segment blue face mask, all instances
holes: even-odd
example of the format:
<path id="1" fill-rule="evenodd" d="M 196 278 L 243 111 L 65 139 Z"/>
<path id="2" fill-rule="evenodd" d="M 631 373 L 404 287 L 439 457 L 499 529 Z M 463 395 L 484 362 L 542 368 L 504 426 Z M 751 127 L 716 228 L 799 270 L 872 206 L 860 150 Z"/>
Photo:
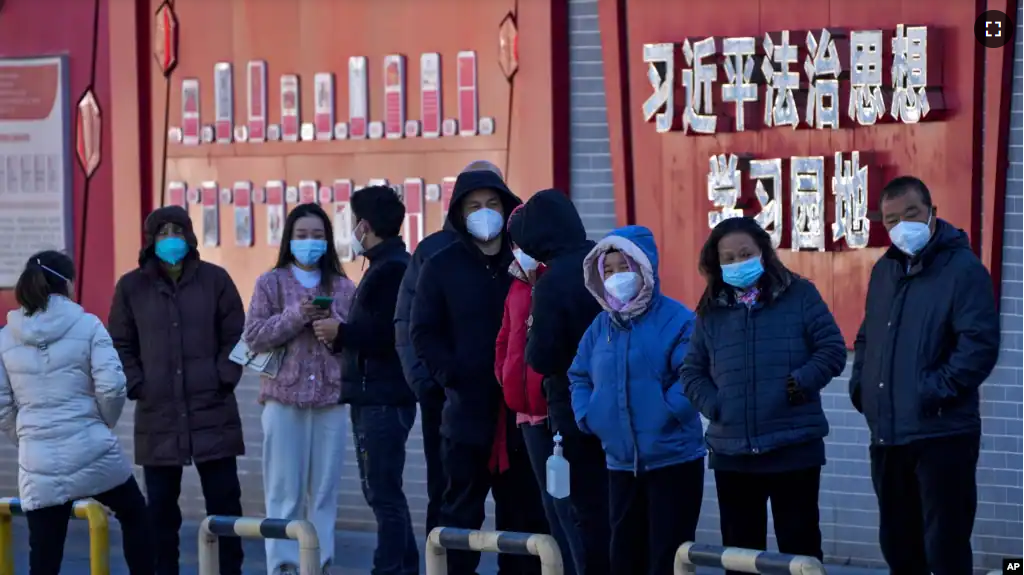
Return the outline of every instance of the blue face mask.
<path id="1" fill-rule="evenodd" d="M 723 281 L 729 285 L 741 289 L 745 289 L 754 285 L 763 274 L 764 270 L 760 255 L 745 260 L 730 264 L 721 265 L 721 269 Z"/>
<path id="2" fill-rule="evenodd" d="M 309 267 L 314 266 L 322 257 L 326 252 L 327 248 L 327 244 L 326 240 L 320 239 L 292 239 L 290 242 L 290 250 L 295 260 L 300 264 Z"/>
<path id="3" fill-rule="evenodd" d="M 902 221 L 892 228 L 889 233 L 892 244 L 908 256 L 913 256 L 920 252 L 930 240 L 931 236 L 931 231 L 930 226 L 932 218 L 930 214 L 927 222 L 907 221 Z"/>
<path id="4" fill-rule="evenodd" d="M 183 237 L 173 236 L 157 240 L 154 250 L 157 257 L 166 264 L 173 266 L 182 261 L 189 251 L 189 247 Z"/>

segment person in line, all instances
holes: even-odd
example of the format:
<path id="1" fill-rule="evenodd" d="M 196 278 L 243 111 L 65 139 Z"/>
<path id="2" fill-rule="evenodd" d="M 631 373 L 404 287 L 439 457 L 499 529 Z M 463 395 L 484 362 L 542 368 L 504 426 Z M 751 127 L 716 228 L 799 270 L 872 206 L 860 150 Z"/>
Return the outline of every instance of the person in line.
<path id="1" fill-rule="evenodd" d="M 872 479 L 879 506 L 881 552 L 893 574 L 932 573 L 939 575 L 970 573 L 973 569 L 971 539 L 977 506 L 976 472 L 981 436 L 978 389 L 996 365 L 1000 342 L 1000 323 L 990 274 L 972 250 L 966 233 L 938 217 L 928 189 L 921 180 L 910 176 L 896 178 L 883 188 L 880 199 L 881 218 L 893 244 L 872 267 L 863 320 L 855 341 L 855 358 L 848 389 L 854 407 L 865 416 L 871 434 L 870 457 Z"/>
<path id="2" fill-rule="evenodd" d="M 680 372 L 686 395 L 710 422 L 705 434 L 717 488 L 722 545 L 765 550 L 767 534 L 767 501 L 771 504 L 779 552 L 822 558 L 818 503 L 821 468 L 825 463 L 824 439 L 830 429 L 820 401 L 820 392 L 845 366 L 847 355 L 843 337 L 831 313 L 813 283 L 788 270 L 777 257 L 769 235 L 750 217 L 726 219 L 713 229 L 700 254 L 699 269 L 708 284 L 697 307 L 698 316 L 686 360 Z"/>
<path id="3" fill-rule="evenodd" d="M 437 526 L 443 494 L 447 483 L 441 458 L 441 418 L 445 397 L 444 389 L 433 377 L 421 358 L 417 356 L 410 334 L 411 311 L 421 266 L 438 251 L 459 239 L 459 235 L 445 218 L 442 229 L 431 234 L 420 241 L 409 263 L 401 284 L 394 317 L 396 346 L 406 380 L 416 395 L 419 405 L 423 450 L 426 467 L 428 500 L 425 525 L 427 534 Z M 501 171 L 492 162 L 480 160 L 472 162 L 464 168 L 464 172 L 484 170 L 503 178 Z"/>
<path id="4" fill-rule="evenodd" d="M 502 389 L 506 405 L 516 413 L 516 423 L 520 429 L 540 493 L 541 503 L 551 533 L 561 549 L 565 575 L 576 575 L 577 556 L 582 561 L 581 545 L 570 498 L 556 499 L 546 491 L 546 463 L 554 448 L 553 436 L 548 427 L 546 414 L 547 410 L 542 387 L 542 377 L 527 365 L 525 359 L 526 334 L 529 322 L 533 286 L 537 278 L 543 274 L 544 267 L 513 244 L 514 260 L 507 271 L 514 279 L 506 298 L 502 325 L 495 345 L 495 374 Z M 513 210 L 510 220 L 525 207 L 522 205 Z"/>
<path id="5" fill-rule="evenodd" d="M 458 175 L 447 218 L 450 226 L 460 235 L 459 240 L 440 250 L 423 265 L 417 283 L 411 318 L 411 338 L 416 350 L 447 394 L 442 417 L 442 457 L 448 482 L 442 503 L 440 526 L 479 529 L 485 519 L 485 503 L 488 493 L 493 491 L 497 530 L 545 532 L 543 513 L 537 518 L 528 515 L 536 506 L 523 503 L 539 501 L 529 462 L 513 417 L 502 400 L 494 372 L 494 345 L 501 325 L 504 303 L 512 279 L 506 272 L 513 258 L 505 233 L 506 217 L 520 202 L 497 174 L 489 171 L 469 171 Z M 480 553 L 452 550 L 448 555 L 448 568 L 451 575 L 470 575 L 476 572 Z M 503 554 L 497 559 L 502 573 L 540 573 L 537 558 Z"/>
<path id="6" fill-rule="evenodd" d="M 353 253 L 363 256 L 370 262 L 356 290 L 347 322 L 342 324 L 337 318 L 317 320 L 313 325 L 315 335 L 341 355 L 342 371 L 341 401 L 350 405 L 352 429 L 363 493 L 377 520 L 377 543 L 373 563 L 374 575 L 418 575 L 419 556 L 408 504 L 403 489 L 407 439 L 416 418 L 416 398 L 404 377 L 396 349 L 393 321 L 399 288 L 410 258 L 401 236 L 406 208 L 396 193 L 387 186 L 371 186 L 353 193 L 350 205 L 356 221 L 352 235 Z"/>
<path id="7" fill-rule="evenodd" d="M 574 205 L 565 193 L 551 189 L 536 193 L 510 223 L 510 238 L 524 253 L 545 265 L 547 271 L 534 284 L 531 316 L 525 353 L 527 365 L 542 376 L 550 428 L 563 437 L 564 454 L 570 465 L 570 498 L 577 520 L 582 559 L 577 565 L 579 575 L 609 575 L 609 513 L 608 476 L 604 452 L 599 439 L 578 430 L 572 410 L 567 372 L 575 358 L 580 340 L 602 308 L 586 287 L 583 274 L 583 260 L 595 244 L 587 239 L 585 228 Z"/>
<path id="8" fill-rule="evenodd" d="M 15 299 L 21 308 L 7 314 L 7 329 L 0 331 L 0 428 L 18 448 L 19 495 L 29 526 L 29 571 L 34 575 L 58 575 L 61 567 L 69 519 L 76 499 L 93 498 L 110 508 L 123 528 L 123 553 L 131 575 L 152 575 L 155 566 L 146 504 L 127 459 L 113 431 L 126 401 L 126 378 L 113 343 L 101 321 L 70 299 L 75 277 L 73 261 L 67 256 L 53 250 L 33 254 L 15 285 Z"/>
<path id="9" fill-rule="evenodd" d="M 261 421 L 264 435 L 262 459 L 266 515 L 277 519 L 306 519 L 315 526 L 320 542 L 321 563 L 325 572 L 335 556 L 334 534 L 345 437 L 345 406 L 340 404 L 342 368 L 331 347 L 316 338 L 313 323 L 325 319 L 347 320 L 355 286 L 346 276 L 337 255 L 330 219 L 318 204 L 302 204 L 291 210 L 286 219 L 283 234 L 288 241 L 281 244 L 276 265 L 257 279 L 245 324 L 244 339 L 252 352 L 262 353 L 284 348 L 281 366 L 275 377 L 261 376 L 259 401 L 263 406 Z M 290 540 L 266 539 L 267 573 L 293 575 L 299 571 L 298 543 Z M 328 306 L 318 307 L 314 298 L 331 298 Z"/>
<path id="10" fill-rule="evenodd" d="M 143 467 L 149 511 L 153 524 L 158 574 L 175 575 L 179 572 L 179 532 L 182 520 L 179 504 L 183 467 L 194 464 L 199 475 L 208 515 L 242 516 L 242 510 L 236 458 L 245 452 L 241 422 L 234 391 L 242 376 L 242 368 L 228 358 L 243 331 L 245 312 L 237 289 L 226 269 L 201 260 L 192 223 L 185 208 L 169 206 L 154 210 L 144 221 L 145 240 L 138 259 L 139 267 L 118 279 L 107 325 L 125 371 L 128 398 L 137 402 L 134 417 L 135 462 Z M 244 558 L 240 539 L 220 538 L 219 564 L 222 575 L 240 575 Z"/>
<path id="11" fill-rule="evenodd" d="M 586 286 L 604 309 L 585 333 L 569 373 L 573 409 L 579 429 L 600 438 L 606 454 L 609 476 L 611 573 L 672 575 L 676 550 L 686 541 L 694 541 L 703 495 L 705 445 L 699 414 L 685 397 L 678 374 L 687 352 L 695 314 L 677 301 L 660 293 L 657 250 L 651 230 L 640 226 L 628 226 L 611 232 L 594 247 L 583 263 Z"/>

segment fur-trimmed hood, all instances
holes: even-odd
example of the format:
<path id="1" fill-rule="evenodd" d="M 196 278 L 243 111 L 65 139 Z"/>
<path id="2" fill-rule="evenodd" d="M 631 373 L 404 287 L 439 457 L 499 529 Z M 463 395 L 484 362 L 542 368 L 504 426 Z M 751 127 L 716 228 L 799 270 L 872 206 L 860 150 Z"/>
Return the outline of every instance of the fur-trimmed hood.
<path id="1" fill-rule="evenodd" d="M 586 287 L 606 311 L 626 321 L 636 318 L 647 311 L 655 297 L 660 294 L 660 280 L 658 274 L 658 255 L 653 233 L 647 227 L 632 225 L 614 230 L 600 240 L 584 259 L 583 270 Z M 643 284 L 637 296 L 620 310 L 614 310 L 607 300 L 603 280 L 603 270 L 598 269 L 603 255 L 613 251 L 619 251 L 628 257 L 643 280 Z"/>

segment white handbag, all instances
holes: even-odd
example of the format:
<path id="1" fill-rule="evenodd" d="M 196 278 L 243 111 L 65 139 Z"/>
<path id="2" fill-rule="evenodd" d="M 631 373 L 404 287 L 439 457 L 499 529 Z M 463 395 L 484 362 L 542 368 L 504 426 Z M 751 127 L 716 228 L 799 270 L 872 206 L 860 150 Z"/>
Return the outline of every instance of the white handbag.
<path id="1" fill-rule="evenodd" d="M 274 378 L 280 370 L 286 347 L 282 346 L 265 352 L 255 352 L 250 349 L 248 344 L 243 339 L 236 344 L 229 355 L 229 360 L 263 376 Z M 283 311 L 280 280 L 278 280 L 279 308 Z"/>

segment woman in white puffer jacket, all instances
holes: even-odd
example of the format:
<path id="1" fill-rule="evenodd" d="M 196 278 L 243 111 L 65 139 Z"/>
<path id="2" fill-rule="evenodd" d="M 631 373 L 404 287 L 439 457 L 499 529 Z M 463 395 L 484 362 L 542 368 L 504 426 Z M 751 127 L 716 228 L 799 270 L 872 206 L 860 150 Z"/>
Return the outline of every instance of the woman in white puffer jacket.
<path id="1" fill-rule="evenodd" d="M 144 499 L 113 430 L 126 400 L 126 381 L 119 358 L 102 322 L 70 299 L 75 270 L 71 259 L 56 251 L 45 251 L 31 257 L 17 283 L 14 295 L 22 308 L 8 313 L 6 328 L 0 331 L 0 428 L 18 447 L 20 497 L 29 525 L 30 571 L 34 575 L 58 575 L 61 565 L 68 523 L 75 500 L 90 497 L 110 507 L 122 526 L 125 558 L 131 575 L 151 575 L 155 568 Z"/>

